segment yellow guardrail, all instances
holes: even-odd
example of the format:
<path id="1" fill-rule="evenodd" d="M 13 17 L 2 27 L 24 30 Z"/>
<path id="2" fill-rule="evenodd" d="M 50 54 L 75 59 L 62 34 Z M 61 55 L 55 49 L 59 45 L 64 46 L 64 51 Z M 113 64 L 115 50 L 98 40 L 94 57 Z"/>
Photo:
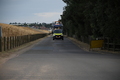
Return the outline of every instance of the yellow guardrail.
<path id="1" fill-rule="evenodd" d="M 102 48 L 103 46 L 104 40 L 92 40 L 90 44 L 90 49 L 93 48 Z"/>

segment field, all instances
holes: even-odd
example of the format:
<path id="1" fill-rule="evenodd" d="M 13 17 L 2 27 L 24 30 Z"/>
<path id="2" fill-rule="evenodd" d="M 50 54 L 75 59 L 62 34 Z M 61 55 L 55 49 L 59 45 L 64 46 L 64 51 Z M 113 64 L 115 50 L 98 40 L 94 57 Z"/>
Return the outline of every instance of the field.
<path id="1" fill-rule="evenodd" d="M 6 37 L 8 41 L 8 37 L 9 38 L 13 36 L 18 36 L 27 35 L 38 34 L 49 33 L 49 31 L 48 30 L 34 29 L 27 27 L 14 26 L 12 25 L 0 23 L 0 25 L 2 28 L 2 37 Z M 1 52 L 0 53 L 0 65 L 5 62 L 11 58 L 16 56 L 17 55 L 18 55 L 17 51 L 22 50 L 22 49 L 25 50 L 30 47 L 30 46 L 35 44 L 37 42 L 41 40 L 42 38 L 41 39 L 30 42 L 28 44 L 22 45 L 18 47 L 15 47 L 15 45 L 13 49 L 13 46 L 11 46 L 12 48 L 12 49 L 7 51 Z M 14 44 L 12 44 L 10 42 L 9 47 L 10 49 L 10 45 L 12 45 Z M 6 45 L 7 46 L 9 44 L 5 45 L 4 46 L 4 50 Z M 7 43 L 9 42 L 5 42 L 5 44 Z M 16 40 L 15 42 L 14 45 L 16 43 Z M 1 42 L 0 44 L 1 46 Z"/>
<path id="2" fill-rule="evenodd" d="M 32 29 L 28 27 L 12 26 L 14 25 L 12 25 L 0 23 L 0 25 L 2 28 L 2 37 L 16 36 L 28 35 L 35 34 L 48 33 L 50 33 L 46 30 L 38 30 Z"/>

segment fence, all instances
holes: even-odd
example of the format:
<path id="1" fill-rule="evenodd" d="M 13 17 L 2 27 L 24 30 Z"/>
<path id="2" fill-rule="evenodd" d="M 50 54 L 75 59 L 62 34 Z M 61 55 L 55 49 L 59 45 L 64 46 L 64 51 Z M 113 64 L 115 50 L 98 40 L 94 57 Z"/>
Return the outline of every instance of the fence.
<path id="1" fill-rule="evenodd" d="M 106 38 L 104 40 L 104 49 L 116 51 L 120 51 L 120 39 L 118 39 L 120 38 L 116 39 L 112 38 L 114 39 Z"/>
<path id="2" fill-rule="evenodd" d="M 120 38 L 112 38 L 111 40 L 109 37 L 99 37 L 97 40 L 95 40 L 95 42 L 99 40 L 103 40 L 102 44 L 101 42 L 96 43 L 92 44 L 92 46 L 91 46 L 91 41 L 93 41 L 93 39 L 89 36 L 88 38 L 87 36 L 79 36 L 77 37 L 75 35 L 73 35 L 73 38 L 75 38 L 81 41 L 81 42 L 87 43 L 87 44 L 90 44 L 90 48 L 93 48 L 93 46 L 96 46 L 94 48 L 97 48 L 98 46 L 101 46 L 101 49 L 104 49 L 104 50 L 120 51 Z M 102 46 L 100 45 L 103 44 Z M 101 43 L 101 44 L 100 43 Z"/>
<path id="3" fill-rule="evenodd" d="M 36 40 L 43 37 L 47 35 L 48 34 L 33 34 L 35 35 L 30 35 L 18 36 L 4 37 L 0 37 L 0 52 L 9 50 L 19 46 L 26 43 Z"/>

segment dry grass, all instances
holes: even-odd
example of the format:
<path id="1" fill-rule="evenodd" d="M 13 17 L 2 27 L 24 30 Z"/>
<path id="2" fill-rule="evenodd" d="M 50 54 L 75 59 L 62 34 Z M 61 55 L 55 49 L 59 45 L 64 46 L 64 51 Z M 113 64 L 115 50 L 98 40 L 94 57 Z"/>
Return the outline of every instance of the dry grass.
<path id="1" fill-rule="evenodd" d="M 2 28 L 2 36 L 5 37 L 11 36 L 15 36 L 28 35 L 33 34 L 46 33 L 48 31 L 44 32 L 46 31 L 41 31 L 37 30 L 39 31 L 29 28 L 30 27 L 23 27 L 15 26 L 7 24 L 0 23 L 0 25 Z"/>
<path id="2" fill-rule="evenodd" d="M 32 34 L 36 34 L 49 33 L 49 31 L 47 30 L 41 30 L 35 29 L 37 30 L 33 29 L 32 29 L 28 27 L 23 27 L 15 26 L 7 24 L 0 23 L 0 25 L 2 28 L 2 35 L 3 37 L 16 36 L 28 35 Z M 26 50 L 26 47 L 30 46 L 36 43 L 36 41 L 31 42 L 29 43 L 14 49 L 10 50 L 11 51 L 0 52 L 0 65 L 5 62 L 9 59 L 17 55 L 17 51 L 21 50 L 25 48 Z M 39 38 L 38 42 L 40 40 Z"/>

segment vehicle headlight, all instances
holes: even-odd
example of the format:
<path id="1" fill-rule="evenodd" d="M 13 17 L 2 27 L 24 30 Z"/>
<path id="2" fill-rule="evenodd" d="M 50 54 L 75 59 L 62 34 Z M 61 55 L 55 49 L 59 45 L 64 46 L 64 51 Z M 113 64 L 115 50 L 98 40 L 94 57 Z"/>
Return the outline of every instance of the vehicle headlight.
<path id="1" fill-rule="evenodd" d="M 52 35 L 55 36 L 55 34 Z"/>

